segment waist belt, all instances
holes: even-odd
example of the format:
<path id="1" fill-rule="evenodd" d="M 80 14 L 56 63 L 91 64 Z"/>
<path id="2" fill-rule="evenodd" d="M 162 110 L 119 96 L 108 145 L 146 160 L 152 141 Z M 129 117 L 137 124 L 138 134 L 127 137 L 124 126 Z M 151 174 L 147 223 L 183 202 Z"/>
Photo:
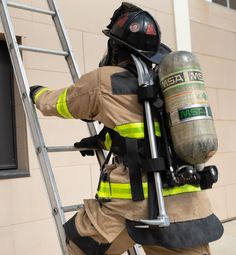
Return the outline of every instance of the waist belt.
<path id="1" fill-rule="evenodd" d="M 132 199 L 131 187 L 130 183 L 117 183 L 107 182 L 101 181 L 99 188 L 97 192 L 97 196 L 98 198 L 107 199 Z M 163 196 L 168 196 L 181 194 L 183 193 L 196 192 L 201 190 L 200 186 L 191 185 L 189 184 L 185 184 L 187 185 L 172 187 L 174 188 L 164 188 L 162 189 L 163 193 Z M 142 182 L 142 185 L 144 193 L 144 198 L 148 198 L 148 183 L 146 182 Z"/>

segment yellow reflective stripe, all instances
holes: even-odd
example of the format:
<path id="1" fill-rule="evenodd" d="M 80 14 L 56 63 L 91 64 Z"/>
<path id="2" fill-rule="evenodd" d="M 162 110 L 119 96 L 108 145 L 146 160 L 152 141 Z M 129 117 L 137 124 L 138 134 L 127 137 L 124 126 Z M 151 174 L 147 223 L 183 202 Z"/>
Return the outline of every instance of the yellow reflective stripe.
<path id="1" fill-rule="evenodd" d="M 110 150 L 112 142 L 111 138 L 108 132 L 105 137 L 104 146 L 105 146 L 105 150 Z"/>
<path id="2" fill-rule="evenodd" d="M 161 136 L 160 127 L 158 122 L 154 122 L 155 135 L 160 137 Z"/>
<path id="3" fill-rule="evenodd" d="M 128 199 L 132 199 L 131 188 L 130 184 L 128 183 L 117 183 L 101 182 L 97 193 L 98 197 L 103 198 L 109 198 Z M 196 186 L 187 184 L 182 186 L 170 188 L 163 188 L 163 196 L 167 196 L 176 195 L 183 193 L 194 192 L 199 191 L 202 189 L 198 186 Z M 147 198 L 148 196 L 148 183 L 143 181 L 142 186 L 143 184 L 144 197 Z"/>
<path id="4" fill-rule="evenodd" d="M 119 133 L 122 137 L 126 137 L 139 139 L 143 139 L 144 137 L 144 123 L 131 123 L 127 124 L 121 125 L 115 127 L 114 130 L 115 131 Z M 108 132 L 105 137 L 104 145 L 106 150 L 108 150 L 112 147 L 111 146 L 112 141 L 110 136 Z M 158 122 L 154 122 L 155 134 L 157 136 L 161 136 L 159 124 Z"/>
<path id="5" fill-rule="evenodd" d="M 67 102 L 67 89 L 68 91 L 67 87 L 60 95 L 57 102 L 56 107 L 56 109 L 58 113 L 59 114 L 63 117 L 67 119 L 69 119 L 73 118 L 73 117 L 69 111 L 68 109 Z"/>
<path id="6" fill-rule="evenodd" d="M 131 188 L 130 183 L 117 183 L 101 182 L 97 193 L 98 197 L 103 198 L 109 198 L 128 199 L 132 199 Z M 147 198 L 148 196 L 148 186 L 147 182 L 145 182 L 143 183 L 144 197 Z"/>
<path id="7" fill-rule="evenodd" d="M 141 139 L 144 138 L 144 123 L 127 123 L 129 124 L 125 124 L 117 126 L 113 129 L 117 132 L 122 136 L 125 137 Z M 158 122 L 154 122 L 155 134 L 157 136 L 161 136 L 160 131 L 159 123 Z"/>
<path id="8" fill-rule="evenodd" d="M 183 193 L 194 192 L 199 191 L 202 189 L 198 186 L 193 185 L 185 184 L 187 185 L 172 187 L 174 188 L 164 188 L 163 191 L 163 196 L 169 196 L 178 194 Z"/>
<path id="9" fill-rule="evenodd" d="M 50 90 L 47 88 L 43 88 L 39 90 L 39 91 L 35 93 L 34 98 L 34 102 L 37 103 L 39 96 L 40 96 L 45 92 Z"/>

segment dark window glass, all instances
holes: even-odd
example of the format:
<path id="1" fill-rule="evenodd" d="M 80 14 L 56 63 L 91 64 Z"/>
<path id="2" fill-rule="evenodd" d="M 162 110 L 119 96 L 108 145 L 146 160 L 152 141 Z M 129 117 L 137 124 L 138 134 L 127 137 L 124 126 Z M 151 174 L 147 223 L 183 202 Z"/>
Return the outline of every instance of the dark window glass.
<path id="1" fill-rule="evenodd" d="M 226 6 L 227 6 L 227 0 L 215 0 L 211 1 L 221 5 Z"/>
<path id="2" fill-rule="evenodd" d="M 236 10 L 236 0 L 230 0 L 230 8 L 231 8 Z"/>
<path id="3" fill-rule="evenodd" d="M 5 41 L 0 41 L 0 170 L 4 170 L 15 169 L 17 168 L 16 151 L 16 140 L 14 110 L 13 82 L 13 75 L 11 63 L 7 47 Z"/>

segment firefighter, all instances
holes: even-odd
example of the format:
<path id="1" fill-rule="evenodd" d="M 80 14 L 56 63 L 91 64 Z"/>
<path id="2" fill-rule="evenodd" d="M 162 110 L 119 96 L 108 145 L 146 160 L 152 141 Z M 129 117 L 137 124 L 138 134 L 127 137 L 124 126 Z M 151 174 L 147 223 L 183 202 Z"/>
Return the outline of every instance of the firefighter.
<path id="1" fill-rule="evenodd" d="M 188 184 L 177 187 L 163 187 L 163 191 L 166 208 L 171 223 L 169 227 L 161 228 L 142 228 L 136 229 L 129 226 L 129 222 L 138 222 L 149 217 L 148 188 L 148 181 L 147 174 L 141 171 L 140 162 L 143 147 L 144 133 L 143 105 L 138 102 L 137 89 L 138 85 L 136 68 L 130 53 L 142 58 L 150 69 L 154 65 L 158 65 L 163 56 L 170 51 L 166 45 L 160 43 L 160 29 L 154 18 L 147 12 L 134 5 L 124 2 L 114 13 L 108 26 L 103 32 L 108 38 L 108 49 L 98 68 L 82 76 L 78 82 L 71 86 L 57 90 L 51 90 L 47 87 L 37 86 L 30 87 L 30 95 L 37 108 L 46 116 L 55 116 L 68 119 L 80 119 L 88 121 L 100 121 L 105 127 L 101 134 L 93 138 L 97 146 L 110 150 L 113 158 L 112 164 L 106 164 L 102 170 L 95 199 L 84 199 L 84 206 L 64 225 L 67 238 L 67 244 L 70 255 L 95 254 L 122 254 L 130 248 L 137 242 L 141 244 L 147 254 L 169 255 L 173 254 L 190 255 L 210 255 L 209 242 L 220 238 L 223 231 L 222 226 L 217 218 L 213 213 L 208 198 L 199 186 Z M 158 122 L 155 122 L 155 132 L 158 142 L 161 136 Z M 76 146 L 82 144 L 77 142 Z"/>

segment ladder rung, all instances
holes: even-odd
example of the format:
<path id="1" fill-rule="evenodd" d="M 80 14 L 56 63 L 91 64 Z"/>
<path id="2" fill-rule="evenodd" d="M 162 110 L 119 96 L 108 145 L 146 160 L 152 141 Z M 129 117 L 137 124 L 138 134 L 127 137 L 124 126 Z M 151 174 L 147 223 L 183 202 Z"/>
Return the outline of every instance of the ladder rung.
<path id="1" fill-rule="evenodd" d="M 61 152 L 72 151 L 76 151 L 80 149 L 73 147 L 75 146 L 49 146 L 48 148 L 47 146 L 47 151 L 50 152 Z"/>
<path id="2" fill-rule="evenodd" d="M 41 48 L 37 48 L 28 46 L 19 45 L 19 49 L 22 50 L 35 52 L 42 53 L 50 54 L 55 55 L 64 56 L 68 56 L 68 52 L 64 51 L 50 50 Z"/>
<path id="3" fill-rule="evenodd" d="M 96 150 L 96 148 L 76 148 L 73 146 L 48 146 L 47 149 L 48 152 L 60 152 L 73 151 L 77 151 L 92 150 Z"/>
<path id="4" fill-rule="evenodd" d="M 44 10 L 39 8 L 35 8 L 30 6 L 19 4 L 12 2 L 8 2 L 8 4 L 7 2 L 8 6 L 20 9 L 22 9 L 30 11 L 44 14 L 54 16 L 56 13 L 52 11 L 48 10 Z"/>
<path id="5" fill-rule="evenodd" d="M 77 205 L 66 206 L 62 207 L 62 208 L 64 212 L 68 212 L 77 211 L 77 210 L 82 208 L 85 206 L 83 204 L 79 204 Z"/>

